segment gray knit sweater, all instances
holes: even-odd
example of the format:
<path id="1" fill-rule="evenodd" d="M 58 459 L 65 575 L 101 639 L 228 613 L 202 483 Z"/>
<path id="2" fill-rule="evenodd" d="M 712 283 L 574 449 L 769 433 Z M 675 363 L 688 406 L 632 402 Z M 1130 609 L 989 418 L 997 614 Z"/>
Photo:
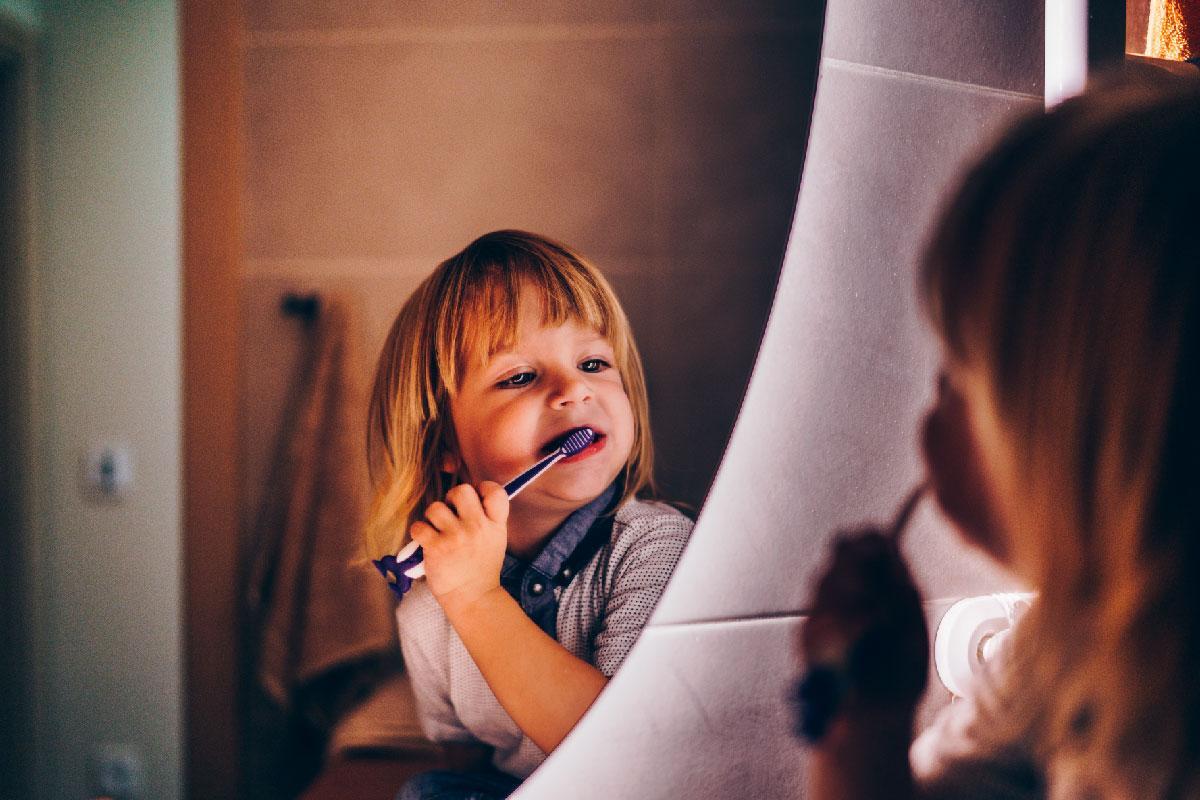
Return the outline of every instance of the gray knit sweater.
<path id="1" fill-rule="evenodd" d="M 618 509 L 610 540 L 561 591 L 557 616 L 557 640 L 572 654 L 591 664 L 607 676 L 612 676 L 625 658 L 649 618 L 687 542 L 693 523 L 678 511 L 661 503 L 633 500 Z M 403 656 L 414 687 L 421 724 L 426 735 L 435 742 L 475 742 L 493 746 L 495 768 L 523 779 L 543 761 L 546 755 L 522 732 L 502 708 L 423 580 L 415 584 L 396 610 Z"/>

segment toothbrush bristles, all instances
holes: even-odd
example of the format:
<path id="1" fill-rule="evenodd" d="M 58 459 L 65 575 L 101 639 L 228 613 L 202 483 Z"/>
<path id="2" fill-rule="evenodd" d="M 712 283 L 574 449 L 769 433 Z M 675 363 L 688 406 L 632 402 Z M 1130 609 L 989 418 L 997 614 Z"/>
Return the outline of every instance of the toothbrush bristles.
<path id="1" fill-rule="evenodd" d="M 595 438 L 595 432 L 589 427 L 582 427 L 570 434 L 560 447 L 560 452 L 565 456 L 571 456 L 576 455 L 592 443 Z"/>

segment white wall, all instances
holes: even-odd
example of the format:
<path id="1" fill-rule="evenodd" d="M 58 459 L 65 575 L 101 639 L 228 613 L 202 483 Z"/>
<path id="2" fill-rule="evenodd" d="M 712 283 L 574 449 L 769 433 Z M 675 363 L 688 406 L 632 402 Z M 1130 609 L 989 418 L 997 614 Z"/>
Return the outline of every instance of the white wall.
<path id="1" fill-rule="evenodd" d="M 181 797 L 182 750 L 181 689 L 181 310 L 179 90 L 177 11 L 171 0 L 88 0 L 34 3 L 5 0 L 6 6 L 40 17 L 37 143 L 35 291 L 36 504 L 35 565 L 38 772 L 42 798 L 81 798 L 88 791 L 89 761 L 98 743 L 128 744 L 140 751 L 147 775 L 145 798 Z M 136 483 L 122 504 L 93 504 L 80 492 L 80 456 L 90 444 L 107 439 L 126 441 L 133 450 Z"/>

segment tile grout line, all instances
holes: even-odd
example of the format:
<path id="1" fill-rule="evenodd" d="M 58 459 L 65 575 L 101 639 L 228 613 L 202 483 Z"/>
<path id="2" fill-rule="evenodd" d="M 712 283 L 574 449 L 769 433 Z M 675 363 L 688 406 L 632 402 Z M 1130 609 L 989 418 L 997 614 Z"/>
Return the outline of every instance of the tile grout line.
<path id="1" fill-rule="evenodd" d="M 372 44 L 407 43 L 442 43 L 542 41 L 546 42 L 646 40 L 681 35 L 733 36 L 752 34 L 794 34 L 806 30 L 810 23 L 764 19 L 746 22 L 659 22 L 616 24 L 537 23 L 502 25 L 465 25 L 442 28 L 423 26 L 396 26 L 356 29 L 316 29 L 244 31 L 243 49 L 316 46 L 331 47 Z"/>
<path id="2" fill-rule="evenodd" d="M 244 276 L 249 278 L 342 277 L 354 275 L 374 275 L 389 276 L 409 273 L 396 273 L 397 269 L 416 268 L 416 274 L 426 275 L 439 263 L 445 259 L 445 254 L 429 255 L 416 254 L 391 257 L 349 257 L 343 256 L 319 257 L 271 257 L 251 256 L 243 257 Z M 627 252 L 602 253 L 592 261 L 622 259 L 651 260 L 657 257 L 653 251 L 641 252 Z M 616 270 L 611 274 L 637 274 Z"/>
<path id="3" fill-rule="evenodd" d="M 915 73 L 884 67 L 839 59 L 831 57 L 823 57 L 822 62 L 849 72 L 897 78 L 915 82 L 963 90 L 969 90 L 1011 99 L 1043 101 L 1041 95 L 997 88 L 984 85 Z"/>
<path id="4" fill-rule="evenodd" d="M 646 629 L 664 630 L 671 629 L 680 629 L 709 626 L 725 626 L 734 624 L 745 623 L 749 624 L 791 620 L 800 621 L 808 616 L 807 612 L 784 612 L 770 612 L 741 616 L 719 617 L 709 617 L 692 620 L 656 623 L 652 620 Z"/>
<path id="5" fill-rule="evenodd" d="M 778 621 L 802 621 L 810 615 L 810 611 L 787 611 L 767 612 L 738 616 L 719 616 L 699 618 L 694 620 L 686 620 L 656 623 L 652 620 L 645 629 L 665 630 L 670 629 L 683 629 L 704 626 L 725 626 L 742 623 L 766 623 Z M 947 597 L 926 598 L 922 600 L 922 608 L 927 611 L 934 609 L 939 605 L 956 601 L 969 595 L 955 595 Z"/>

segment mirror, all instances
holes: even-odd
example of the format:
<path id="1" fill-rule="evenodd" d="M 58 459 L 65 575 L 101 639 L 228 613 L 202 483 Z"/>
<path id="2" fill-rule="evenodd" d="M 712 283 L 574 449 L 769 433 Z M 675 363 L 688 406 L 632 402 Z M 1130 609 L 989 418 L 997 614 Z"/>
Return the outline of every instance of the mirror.
<path id="1" fill-rule="evenodd" d="M 305 341 L 300 323 L 278 312 L 283 292 L 346 289 L 359 295 L 365 354 L 418 276 L 483 229 L 520 224 L 570 241 L 609 273 L 628 306 L 659 388 L 652 390 L 667 492 L 706 509 L 656 618 L 595 708 L 523 789 L 527 796 L 797 796 L 797 754 L 783 702 L 806 577 L 833 527 L 888 510 L 916 467 L 910 434 L 927 391 L 933 356 L 910 301 L 909 263 L 927 219 L 953 169 L 1012 111 L 1042 102 L 1043 0 L 996 4 L 831 0 L 824 30 L 822 89 L 799 211 L 791 215 L 824 10 L 819 2 L 527 4 L 197 0 L 98 4 L 0 0 L 5 164 L 25 141 L 23 184 L 2 187 L 29 215 L 6 235 L 5 325 L 24 327 L 29 347 L 12 368 L 38 376 L 34 386 L 5 385 L 4 407 L 31 406 L 27 438 L 4 464 L 26 466 L 28 482 L 4 479 L 27 500 L 28 522 L 5 517 L 4 641 L 21 641 L 4 662 L 4 786 L 18 796 L 89 796 L 101 764 L 133 763 L 149 797 L 236 797 L 234 593 L 236 526 L 227 512 L 240 488 L 246 517 L 259 505 L 272 445 Z M 909 540 L 923 580 L 944 599 L 1005 587 L 949 543 L 930 515 Z M 121 505 L 82 498 L 78 462 L 94 443 L 125 435 L 135 454 L 133 491 Z M 773 317 L 721 478 L 707 491 L 755 353 L 789 223 L 792 237 Z M 490 113 L 449 119 L 464 97 Z M 438 153 L 421 171 L 398 168 L 423 153 Z M 246 380 L 236 397 L 229 391 L 243 362 Z M 510 138 L 492 140 L 493 122 L 509 126 Z M 508 169 L 463 189 L 498 163 Z M 694 315 L 670 326 L 674 309 Z M 405 153 L 381 146 L 396 137 Z"/>
<path id="2" fill-rule="evenodd" d="M 516 225 L 563 239 L 595 261 L 619 291 L 645 355 L 664 494 L 699 509 L 720 458 L 757 351 L 791 218 L 812 97 L 820 18 L 811 5 L 762 0 L 751 2 L 328 3 L 323 0 L 155 0 L 131 5 L 0 0 L 6 81 L 10 78 L 8 23 L 20 28 L 22 92 L 17 135 L 28 142 L 29 185 L 16 190 L 31 215 L 15 285 L 36 274 L 26 298 L 31 384 L 30 440 L 10 463 L 29 464 L 29 530 L 5 531 L 4 547 L 18 558 L 4 574 L 25 576 L 21 597 L 3 596 L 6 615 L 29 611 L 27 628 L 5 626 L 29 640 L 28 662 L 3 664 L 36 729 L 15 748 L 23 781 L 57 797 L 97 794 L 100 766 L 132 764 L 147 797 L 236 797 L 239 767 L 249 764 L 234 735 L 240 725 L 262 740 L 266 730 L 236 716 L 239 643 L 233 636 L 245 565 L 290 394 L 294 394 L 308 340 L 302 322 L 279 311 L 284 293 L 343 291 L 355 299 L 364 361 L 369 361 L 400 301 L 433 265 L 485 230 Z M 132 481 L 124 498 L 96 498 L 82 482 L 80 462 L 112 445 L 130 457 Z"/>
<path id="3" fill-rule="evenodd" d="M 280 299 L 290 293 L 343 296 L 358 317 L 362 373 L 368 373 L 400 304 L 435 265 L 487 231 L 513 227 L 557 238 L 587 256 L 612 283 L 628 315 L 645 363 L 659 484 L 664 497 L 700 510 L 733 426 L 774 293 L 805 148 L 821 25 L 820 8 L 787 2 L 438 4 L 333 4 L 284 0 L 245 2 L 245 244 L 242 284 L 242 408 L 247 559 L 266 535 L 254 520 L 272 493 L 272 467 L 313 335 L 298 318 L 279 313 Z M 253 752 L 263 720 L 246 718 L 253 785 L 278 785 L 281 777 Z"/>

